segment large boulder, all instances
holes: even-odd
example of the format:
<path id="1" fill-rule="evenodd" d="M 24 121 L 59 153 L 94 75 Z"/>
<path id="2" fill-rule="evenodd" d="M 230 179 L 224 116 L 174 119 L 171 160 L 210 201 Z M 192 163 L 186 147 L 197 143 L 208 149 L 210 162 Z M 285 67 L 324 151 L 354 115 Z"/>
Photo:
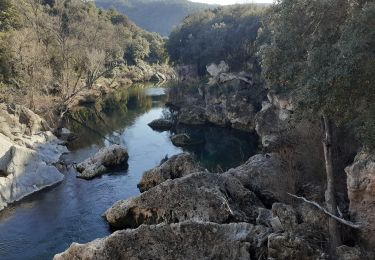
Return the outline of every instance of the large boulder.
<path id="1" fill-rule="evenodd" d="M 179 111 L 178 116 L 178 122 L 183 124 L 192 125 L 202 125 L 207 123 L 208 121 L 205 108 L 198 106 L 193 105 L 193 106 L 186 107 L 182 107 Z"/>
<path id="2" fill-rule="evenodd" d="M 9 204 L 20 200 L 26 196 L 62 181 L 64 177 L 54 165 L 59 161 L 60 157 L 63 153 L 67 152 L 67 148 L 48 130 L 48 127 L 44 120 L 25 107 L 12 105 L 0 104 L 0 211 Z"/>
<path id="3" fill-rule="evenodd" d="M 163 131 L 170 130 L 173 126 L 173 122 L 171 120 L 163 119 L 158 119 L 154 120 L 148 124 L 153 130 Z"/>
<path id="4" fill-rule="evenodd" d="M 69 129 L 65 128 L 57 128 L 54 133 L 59 139 L 63 141 L 70 142 L 77 138 L 77 136 L 72 132 Z"/>
<path id="5" fill-rule="evenodd" d="M 298 218 L 296 210 L 292 207 L 292 206 L 281 203 L 274 203 L 272 206 L 272 216 L 280 221 L 280 223 L 284 231 L 285 230 L 292 231 L 296 229 L 298 225 Z"/>
<path id="6" fill-rule="evenodd" d="M 187 134 L 177 134 L 172 136 L 171 135 L 171 140 L 174 145 L 178 147 L 183 147 L 188 145 L 192 143 L 192 141 L 191 137 Z"/>
<path id="7" fill-rule="evenodd" d="M 321 253 L 320 251 L 314 249 L 306 240 L 291 233 L 286 232 L 284 233 L 275 233 L 271 234 L 268 238 L 268 259 L 287 260 L 292 259 L 296 259 L 311 260 L 320 259 Z"/>
<path id="8" fill-rule="evenodd" d="M 84 179 L 91 179 L 96 177 L 106 172 L 112 168 L 122 166 L 126 166 L 127 161 L 129 157 L 127 150 L 123 147 L 119 145 L 111 145 L 111 146 L 100 149 L 93 157 L 89 158 L 77 165 L 77 177 Z"/>
<path id="9" fill-rule="evenodd" d="M 285 145 L 286 138 L 288 138 L 288 130 L 291 126 L 290 122 L 291 114 L 293 113 L 294 107 L 292 103 L 292 99 L 287 95 L 276 94 L 273 92 L 269 92 L 267 95 L 268 101 L 264 101 L 262 104 L 262 108 L 256 116 L 255 121 L 256 126 L 255 129 L 261 138 L 263 147 L 267 147 L 271 149 L 274 149 L 283 145 Z"/>
<path id="10" fill-rule="evenodd" d="M 234 169 L 230 169 L 227 173 L 235 177 L 247 188 L 255 192 L 266 205 L 270 206 L 275 202 L 288 202 L 290 198 L 287 192 L 293 193 L 294 183 L 291 178 L 280 155 L 276 153 L 269 153 L 267 154 L 258 154 L 252 157 L 244 164 Z"/>
<path id="11" fill-rule="evenodd" d="M 362 242 L 367 248 L 373 250 L 375 247 L 375 235 L 374 237 L 375 229 L 375 155 L 361 152 L 355 157 L 354 163 L 346 168 L 345 170 L 347 174 L 347 183 L 348 195 L 350 202 L 349 210 L 352 218 L 355 221 L 363 224 L 363 226 L 359 232 L 359 235 Z"/>
<path id="12" fill-rule="evenodd" d="M 136 197 L 117 202 L 109 209 L 105 212 L 104 216 L 111 226 L 118 228 L 135 228 L 142 224 L 174 223 L 188 220 L 207 221 L 218 223 L 226 223 L 230 221 L 237 222 L 254 222 L 257 215 L 257 207 L 263 205 L 254 193 L 244 188 L 242 184 L 235 178 L 229 175 L 204 172 L 192 174 L 175 180 L 168 180 Z"/>
<path id="13" fill-rule="evenodd" d="M 163 163 L 157 167 L 147 171 L 143 174 L 142 178 L 138 186 L 141 192 L 146 191 L 155 186 L 169 179 L 174 179 L 178 178 L 194 173 L 199 172 L 205 170 L 198 165 L 191 154 L 187 153 L 183 153 L 178 155 L 173 156 Z"/>
<path id="14" fill-rule="evenodd" d="M 244 223 L 234 223 L 221 225 L 212 223 L 188 222 L 173 224 L 162 224 L 154 226 L 148 226 L 144 225 L 134 230 L 127 230 L 119 231 L 105 238 L 96 240 L 87 244 L 82 245 L 74 243 L 64 252 L 55 256 L 54 260 L 89 259 L 93 260 L 130 259 L 164 259 L 168 260 L 181 259 L 244 259 L 257 259 L 261 256 L 255 252 L 262 252 L 263 243 L 267 238 L 269 232 L 267 228 Z"/>
<path id="15" fill-rule="evenodd" d="M 0 132 L 7 137 L 23 146 L 22 137 L 35 135 L 40 133 L 44 131 L 48 131 L 49 129 L 47 122 L 30 110 L 25 107 L 17 105 L 10 104 L 0 103 Z"/>
<path id="16" fill-rule="evenodd" d="M 218 64 L 212 63 L 206 66 L 206 69 L 210 76 L 215 77 L 219 76 L 221 73 L 225 73 L 229 71 L 229 65 L 224 61 L 222 61 Z"/>
<path id="17" fill-rule="evenodd" d="M 281 109 L 272 104 L 268 102 L 263 102 L 262 106 L 262 110 L 258 112 L 255 118 L 255 129 L 258 134 L 261 138 L 262 146 L 270 149 L 274 149 L 283 145 L 284 145 L 287 137 L 287 132 L 289 125 L 290 111 L 285 109 Z"/>
<path id="18" fill-rule="evenodd" d="M 336 250 L 337 259 L 340 260 L 366 260 L 375 259 L 375 253 L 373 252 L 371 252 L 365 251 L 358 247 L 351 247 L 344 245 L 337 247 Z"/>

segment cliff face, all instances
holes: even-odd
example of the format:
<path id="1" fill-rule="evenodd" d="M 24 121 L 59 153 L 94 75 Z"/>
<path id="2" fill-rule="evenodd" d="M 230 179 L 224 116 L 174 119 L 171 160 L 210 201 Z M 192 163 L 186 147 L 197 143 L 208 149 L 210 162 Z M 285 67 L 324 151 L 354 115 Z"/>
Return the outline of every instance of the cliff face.
<path id="1" fill-rule="evenodd" d="M 266 90 L 256 74 L 252 74 L 240 73 L 236 74 L 227 72 L 229 68 L 222 63 L 218 65 L 212 64 L 207 67 L 212 77 L 208 84 L 197 86 L 176 87 L 171 89 L 169 93 L 169 104 L 176 109 L 178 116 L 178 122 L 185 124 L 203 124 L 210 123 L 221 126 L 227 126 L 246 131 L 253 131 L 255 128 L 255 114 L 261 110 L 263 100 L 266 99 Z"/>
<path id="2" fill-rule="evenodd" d="M 64 177 L 54 165 L 59 159 L 62 153 L 67 152 L 66 147 L 50 132 L 44 120 L 29 110 L 21 106 L 7 105 L 3 103 L 0 106 L 0 210 L 9 204 L 19 200 L 30 194 L 62 181 Z"/>
<path id="3" fill-rule="evenodd" d="M 375 248 L 375 238 L 374 234 L 375 230 L 375 155 L 362 152 L 356 156 L 354 163 L 345 169 L 348 177 L 347 180 L 348 195 L 350 202 L 349 210 L 352 218 L 356 221 L 363 224 L 363 228 L 358 232 L 362 243 L 370 250 Z"/>

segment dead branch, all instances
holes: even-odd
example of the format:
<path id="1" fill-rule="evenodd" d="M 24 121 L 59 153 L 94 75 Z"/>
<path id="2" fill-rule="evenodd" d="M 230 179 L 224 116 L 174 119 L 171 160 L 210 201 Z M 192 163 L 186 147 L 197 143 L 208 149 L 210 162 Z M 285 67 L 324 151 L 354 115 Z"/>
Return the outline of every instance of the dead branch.
<path id="1" fill-rule="evenodd" d="M 325 213 L 327 215 L 339 222 L 343 224 L 353 228 L 358 229 L 362 228 L 362 225 L 357 223 L 354 223 L 352 222 L 336 216 L 331 213 L 327 210 L 321 206 L 316 202 L 308 200 L 306 198 L 295 195 L 288 193 L 287 194 L 297 199 L 302 200 L 307 203 L 314 206 Z"/>

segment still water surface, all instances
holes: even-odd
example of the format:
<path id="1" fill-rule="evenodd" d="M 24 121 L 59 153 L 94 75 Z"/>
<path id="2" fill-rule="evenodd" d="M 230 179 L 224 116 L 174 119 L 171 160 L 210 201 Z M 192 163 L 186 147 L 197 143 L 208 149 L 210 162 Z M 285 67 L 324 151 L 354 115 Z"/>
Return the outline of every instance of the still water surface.
<path id="1" fill-rule="evenodd" d="M 102 147 L 114 143 L 118 143 L 127 147 L 130 156 L 128 169 L 111 173 L 90 181 L 75 178 L 74 169 L 70 168 L 65 171 L 66 178 L 62 183 L 33 195 L 0 212 L 0 259 L 8 260 L 35 259 L 39 260 L 51 259 L 53 255 L 64 250 L 73 242 L 84 243 L 112 233 L 106 223 L 100 215 L 115 202 L 139 194 L 137 185 L 144 171 L 154 167 L 167 155 L 171 156 L 184 151 L 172 145 L 169 138 L 172 132 L 156 132 L 149 128 L 147 124 L 155 119 L 168 115 L 168 111 L 164 108 L 165 96 L 165 88 L 136 85 L 128 89 L 121 90 L 89 107 L 83 108 L 71 114 L 70 118 L 65 124 L 77 134 L 79 138 L 68 146 L 72 152 L 63 159 L 69 162 L 80 162 L 96 152 Z M 188 133 L 194 138 L 196 144 L 183 149 L 194 154 L 202 165 L 212 170 L 225 169 L 239 165 L 256 152 L 257 146 L 257 141 L 256 137 L 248 133 L 211 126 L 197 127 L 182 126 L 173 131 Z"/>

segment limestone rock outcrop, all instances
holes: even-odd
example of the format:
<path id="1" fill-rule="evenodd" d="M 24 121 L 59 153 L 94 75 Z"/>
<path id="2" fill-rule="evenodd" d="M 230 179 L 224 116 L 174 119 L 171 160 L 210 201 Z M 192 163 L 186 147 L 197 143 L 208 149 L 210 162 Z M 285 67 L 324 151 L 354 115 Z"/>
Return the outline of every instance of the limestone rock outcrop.
<path id="1" fill-rule="evenodd" d="M 174 145 L 178 147 L 183 147 L 188 145 L 192 143 L 192 141 L 191 137 L 187 134 L 183 134 L 185 133 L 181 134 L 178 134 L 171 136 L 171 140 Z"/>
<path id="2" fill-rule="evenodd" d="M 293 193 L 293 182 L 289 177 L 283 161 L 280 155 L 276 153 L 269 153 L 267 154 L 258 154 L 252 157 L 242 165 L 234 169 L 230 169 L 227 173 L 235 177 L 247 188 L 255 192 L 266 205 L 272 205 L 273 202 L 279 201 L 284 202 L 289 199 L 287 192 Z"/>
<path id="3" fill-rule="evenodd" d="M 136 65 L 129 66 L 127 65 L 119 66 L 113 70 L 113 77 L 107 78 L 102 77 L 96 85 L 105 86 L 119 87 L 119 86 L 131 84 L 139 82 L 147 82 L 151 81 L 156 83 L 161 84 L 169 80 L 172 80 L 177 78 L 176 72 L 173 68 L 166 64 L 155 64 L 151 65 L 143 61 L 139 60 Z"/>
<path id="4" fill-rule="evenodd" d="M 26 196 L 42 189 L 53 185 L 62 181 L 64 177 L 54 165 L 59 161 L 61 155 L 67 152 L 67 148 L 61 144 L 61 141 L 54 136 L 43 119 L 25 107 L 13 105 L 9 105 L 2 103 L 0 106 L 0 210 L 9 204 L 20 200 Z"/>
<path id="5" fill-rule="evenodd" d="M 170 130 L 173 126 L 173 122 L 171 120 L 163 119 L 158 119 L 154 120 L 148 124 L 153 130 L 163 131 Z"/>
<path id="6" fill-rule="evenodd" d="M 343 245 L 336 248 L 336 252 L 338 260 L 367 260 L 374 259 L 375 255 L 374 253 L 364 251 L 358 247 L 351 247 L 344 245 Z"/>
<path id="7" fill-rule="evenodd" d="M 169 104 L 173 105 L 174 109 L 178 112 L 178 122 L 186 124 L 201 124 L 210 123 L 221 126 L 229 126 L 233 128 L 252 132 L 255 128 L 255 115 L 261 108 L 262 101 L 266 100 L 266 90 L 263 85 L 263 83 L 256 74 L 234 73 L 226 73 L 227 69 L 224 63 L 220 65 L 210 64 L 207 68 L 213 76 L 208 85 L 194 85 L 194 87 L 175 87 L 170 90 L 168 96 Z"/>
<path id="8" fill-rule="evenodd" d="M 205 172 L 201 173 L 196 173 L 174 180 L 168 180 L 149 190 L 136 197 L 117 202 L 109 209 L 105 212 L 104 216 L 110 225 L 116 228 L 135 228 L 143 224 L 174 223 L 188 220 L 205 221 L 218 223 L 237 222 L 255 222 L 257 215 L 257 208 L 263 205 L 254 193 L 244 188 L 242 184 L 235 178 L 229 175 Z"/>
<path id="9" fill-rule="evenodd" d="M 206 68 L 207 72 L 213 77 L 216 77 L 223 73 L 225 73 L 229 71 L 229 65 L 224 61 L 222 61 L 218 64 L 212 63 L 206 66 Z"/>
<path id="10" fill-rule="evenodd" d="M 76 168 L 78 172 L 77 175 L 78 178 L 91 179 L 96 177 L 106 172 L 111 168 L 118 167 L 124 165 L 126 166 L 127 161 L 129 157 L 127 150 L 123 147 L 119 145 L 111 145 L 111 146 L 100 149 L 93 157 L 89 158 L 82 162 L 78 164 Z"/>
<path id="11" fill-rule="evenodd" d="M 258 112 L 255 118 L 255 129 L 258 134 L 261 138 L 261 142 L 263 146 L 268 148 L 273 149 L 282 146 L 286 140 L 287 136 L 286 130 L 287 132 L 289 124 L 290 111 L 285 109 L 280 109 L 274 105 L 269 102 L 263 102 L 261 111 Z"/>
<path id="12" fill-rule="evenodd" d="M 169 179 L 174 179 L 182 177 L 188 175 L 192 173 L 196 173 L 205 170 L 199 166 L 191 154 L 187 153 L 183 153 L 173 156 L 159 166 L 147 171 L 143 174 L 142 178 L 138 186 L 141 192 L 147 191 L 148 190 Z"/>
<path id="13" fill-rule="evenodd" d="M 206 222 L 205 223 L 195 222 L 184 222 L 175 224 L 163 224 L 148 226 L 144 225 L 134 230 L 127 230 L 119 231 L 105 238 L 96 240 L 87 244 L 82 245 L 74 243 L 64 252 L 55 256 L 54 260 L 89 259 L 93 260 L 128 259 L 231 259 L 258 259 L 259 255 L 254 252 L 260 252 L 270 231 L 265 227 L 244 223 L 218 224 Z"/>
<path id="14" fill-rule="evenodd" d="M 297 259 L 312 260 L 319 259 L 320 253 L 314 250 L 309 244 L 309 243 L 302 238 L 295 235 L 291 233 L 286 232 L 284 233 L 275 233 L 271 234 L 268 238 L 268 259 L 286 260 L 293 259 Z"/>
<path id="15" fill-rule="evenodd" d="M 347 174 L 347 183 L 348 195 L 350 202 L 349 210 L 352 218 L 355 221 L 363 224 L 363 228 L 359 231 L 359 235 L 362 242 L 367 248 L 373 250 L 375 247 L 375 235 L 374 237 L 375 229 L 375 155 L 361 152 L 355 157 L 354 163 L 346 168 L 345 170 Z"/>

